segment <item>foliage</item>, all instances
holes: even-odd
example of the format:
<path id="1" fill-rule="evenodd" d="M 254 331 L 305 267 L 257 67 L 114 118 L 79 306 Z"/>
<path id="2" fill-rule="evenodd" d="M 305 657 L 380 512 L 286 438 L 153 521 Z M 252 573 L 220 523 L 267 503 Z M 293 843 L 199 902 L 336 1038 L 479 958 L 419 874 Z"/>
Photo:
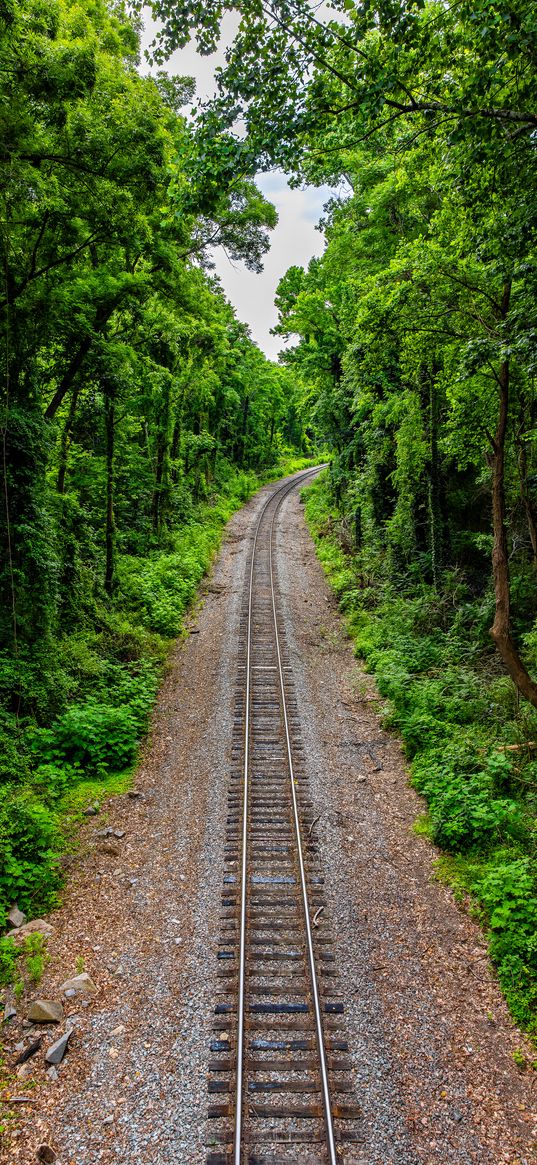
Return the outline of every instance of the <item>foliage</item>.
<path id="1" fill-rule="evenodd" d="M 11 937 L 2 937 L 0 940 L 0 987 L 7 986 L 15 980 L 17 972 L 17 957 L 18 953 L 16 945 Z"/>
<path id="2" fill-rule="evenodd" d="M 307 519 L 316 542 L 317 552 L 344 610 L 356 653 L 376 676 L 381 695 L 386 699 L 385 722 L 401 734 L 411 765 L 412 782 L 427 801 L 428 819 L 419 826 L 450 858 L 442 867 L 450 882 L 469 891 L 480 904 L 489 934 L 490 952 L 512 1012 L 519 1022 L 533 1032 L 537 994 L 537 867 L 535 861 L 536 765 L 520 741 L 536 739 L 537 721 L 534 711 L 519 707 L 513 683 L 491 669 L 487 652 L 472 645 L 471 638 L 479 621 L 479 602 L 448 603 L 443 592 L 427 584 L 404 597 L 396 593 L 387 579 L 373 598 L 369 587 L 360 585 L 360 560 L 341 545 L 346 525 L 336 519 L 328 478 L 305 489 Z M 446 592 L 454 580 L 445 579 Z M 462 599 L 461 579 L 456 586 Z"/>
<path id="3" fill-rule="evenodd" d="M 5 905 L 15 900 L 25 912 L 31 914 L 37 905 L 51 906 L 59 881 L 58 853 L 60 842 L 56 817 L 35 795 L 30 788 L 10 791 L 8 787 L 0 805 L 0 898 L 4 912 Z"/>
<path id="4" fill-rule="evenodd" d="M 0 926 L 13 899 L 29 912 L 51 905 L 60 883 L 59 861 L 65 812 L 79 812 L 86 791 L 124 781 L 148 722 L 170 638 L 180 633 L 183 615 L 217 547 L 224 522 L 266 474 L 276 476 L 286 452 L 299 457 L 311 448 L 299 415 L 293 374 L 267 360 L 238 320 L 211 271 L 211 247 L 221 245 L 253 270 L 259 270 L 277 214 L 245 171 L 230 186 L 207 177 L 211 153 L 223 158 L 232 143 L 225 138 L 203 145 L 180 110 L 193 96 L 189 78 L 140 75 L 138 29 L 123 4 L 97 0 L 23 0 L 0 8 L 0 114 L 3 148 L 0 321 L 2 381 L 0 428 L 3 483 L 0 508 Z"/>

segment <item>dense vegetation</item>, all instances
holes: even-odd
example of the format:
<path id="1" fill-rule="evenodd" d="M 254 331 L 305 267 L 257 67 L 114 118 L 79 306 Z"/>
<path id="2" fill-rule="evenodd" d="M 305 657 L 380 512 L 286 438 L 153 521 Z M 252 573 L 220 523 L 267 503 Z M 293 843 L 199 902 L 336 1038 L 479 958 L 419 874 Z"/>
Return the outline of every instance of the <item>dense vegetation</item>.
<path id="1" fill-rule="evenodd" d="M 514 1013 L 525 1025 L 533 1025 L 537 992 L 536 798 L 537 782 L 537 540 L 536 253 L 537 13 L 528 0 L 465 0 L 449 6 L 434 0 L 336 0 L 320 13 L 305 0 L 235 0 L 242 19 L 221 74 L 219 98 L 199 115 L 198 134 L 229 129 L 240 117 L 249 133 L 235 142 L 236 157 L 261 167 L 280 164 L 297 180 L 325 181 L 340 189 L 325 211 L 325 255 L 287 273 L 278 288 L 279 334 L 299 339 L 284 359 L 309 387 L 304 407 L 334 452 L 330 479 L 310 495 L 310 519 L 362 656 L 376 672 L 381 692 L 389 701 L 389 722 L 402 733 L 417 786 L 429 800 L 429 831 L 451 858 L 442 867 L 477 896 L 491 931 L 491 950 Z M 164 21 L 157 57 L 196 30 L 203 51 L 215 45 L 222 8 L 218 0 L 159 0 L 152 5 Z"/>
<path id="2" fill-rule="evenodd" d="M 220 244 L 258 270 L 276 214 L 247 176 L 231 189 L 196 182 L 196 143 L 178 107 L 193 94 L 189 79 L 160 76 L 154 81 L 138 74 L 138 36 L 121 5 L 98 0 L 20 0 L 0 5 L 0 104 L 2 124 L 2 321 L 0 654 L 0 927 L 13 900 L 31 913 L 49 904 L 59 883 L 59 824 L 67 804 L 80 803 L 132 764 L 145 728 L 169 640 L 180 633 L 182 616 L 216 548 L 224 522 L 289 450 L 303 448 L 291 374 L 266 360 L 232 310 L 211 273 L 209 246 Z"/>
<path id="3" fill-rule="evenodd" d="M 376 671 L 391 723 L 401 734 L 429 809 L 427 828 L 447 855 L 442 871 L 476 896 L 491 933 L 491 949 L 514 1014 L 530 1028 L 537 994 L 535 799 L 537 783 L 537 464 L 535 196 L 537 15 L 527 0 L 378 0 L 335 0 L 321 19 L 307 0 L 235 0 L 241 18 L 219 79 L 219 97 L 190 120 L 177 112 L 193 95 L 189 81 L 159 72 L 145 80 L 137 70 L 136 0 L 0 0 L 3 144 L 2 328 L 5 381 L 2 427 L 4 553 L 0 573 L 3 823 L 1 900 L 35 901 L 55 879 L 57 805 L 71 788 L 131 765 L 154 696 L 158 663 L 213 549 L 222 520 L 254 484 L 250 471 L 269 468 L 285 446 L 303 451 L 302 423 L 333 451 L 330 479 L 310 494 L 310 522 L 349 619 L 358 651 Z M 280 164 L 295 182 L 330 182 L 337 192 L 325 210 L 325 255 L 284 275 L 278 290 L 279 334 L 296 339 L 278 367 L 266 361 L 229 308 L 207 265 L 216 242 L 258 270 L 276 215 L 254 185 L 255 173 Z M 152 0 L 163 29 L 153 56 L 159 64 L 194 32 L 203 53 L 216 47 L 224 7 L 219 0 Z"/>

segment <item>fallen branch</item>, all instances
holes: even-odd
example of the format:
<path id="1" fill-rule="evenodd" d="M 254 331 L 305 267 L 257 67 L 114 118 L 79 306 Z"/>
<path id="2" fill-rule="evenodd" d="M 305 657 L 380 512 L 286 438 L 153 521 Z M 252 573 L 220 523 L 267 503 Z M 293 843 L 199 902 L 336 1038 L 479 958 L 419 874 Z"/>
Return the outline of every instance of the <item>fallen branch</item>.
<path id="1" fill-rule="evenodd" d="M 531 750 L 537 750 L 537 741 L 528 741 L 520 744 L 511 744 L 498 746 L 498 751 L 505 752 L 514 752 L 526 749 Z"/>
<path id="2" fill-rule="evenodd" d="M 314 818 L 310 825 L 308 832 L 308 838 L 311 837 L 312 832 L 315 825 L 320 819 L 322 815 L 323 814 L 319 814 L 318 816 Z"/>

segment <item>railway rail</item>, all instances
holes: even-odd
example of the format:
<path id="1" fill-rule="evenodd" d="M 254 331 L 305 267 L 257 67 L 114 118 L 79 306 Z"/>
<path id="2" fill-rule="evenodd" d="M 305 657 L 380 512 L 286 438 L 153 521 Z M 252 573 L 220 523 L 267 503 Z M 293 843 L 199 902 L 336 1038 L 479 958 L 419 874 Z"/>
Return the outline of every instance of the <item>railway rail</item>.
<path id="1" fill-rule="evenodd" d="M 215 1009 L 209 1066 L 209 1124 L 207 1165 L 343 1165 L 346 1147 L 360 1140 L 360 1108 L 356 1105 L 328 913 L 314 829 L 315 825 L 277 578 L 275 547 L 278 512 L 288 494 L 319 470 L 308 470 L 277 487 L 263 505 L 255 528 L 247 566 L 240 626 L 218 965 L 219 997 Z"/>

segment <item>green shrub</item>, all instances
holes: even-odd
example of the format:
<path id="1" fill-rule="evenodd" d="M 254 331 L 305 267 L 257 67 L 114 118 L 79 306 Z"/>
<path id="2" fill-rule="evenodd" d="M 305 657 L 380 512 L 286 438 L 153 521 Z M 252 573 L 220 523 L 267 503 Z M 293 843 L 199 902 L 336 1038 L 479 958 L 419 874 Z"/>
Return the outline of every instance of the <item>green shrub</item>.
<path id="1" fill-rule="evenodd" d="M 51 729 L 36 733 L 36 749 L 43 760 L 54 764 L 64 761 L 91 775 L 110 770 L 120 770 L 129 766 L 134 759 L 138 736 L 136 716 L 129 706 L 124 704 L 114 707 L 92 701 L 82 705 L 75 705 L 54 723 Z"/>
<path id="2" fill-rule="evenodd" d="M 481 774 L 472 778 L 452 775 L 444 785 L 431 794 L 429 799 L 433 841 L 448 852 L 466 851 L 477 848 L 482 849 L 492 844 L 519 837 L 523 830 L 523 820 L 519 804 L 512 800 L 492 796 L 489 782 Z"/>
<path id="3" fill-rule="evenodd" d="M 18 951 L 13 939 L 6 937 L 0 937 L 0 987 L 5 987 L 12 983 L 17 976 L 17 963 Z"/>
<path id="4" fill-rule="evenodd" d="M 59 883 L 58 851 L 60 840 L 58 834 L 56 816 L 29 790 L 18 790 L 7 793 L 0 805 L 0 902 L 4 908 L 15 900 L 25 912 L 32 913 L 34 902 L 44 904 L 51 901 Z"/>
<path id="5" fill-rule="evenodd" d="M 486 910 L 490 929 L 490 954 L 498 968 L 500 979 L 512 1010 L 518 1021 L 535 1031 L 537 1025 L 536 1016 L 537 994 L 537 888 L 535 871 L 528 857 L 502 861 L 489 869 L 485 876 L 475 881 L 473 889 Z"/>

